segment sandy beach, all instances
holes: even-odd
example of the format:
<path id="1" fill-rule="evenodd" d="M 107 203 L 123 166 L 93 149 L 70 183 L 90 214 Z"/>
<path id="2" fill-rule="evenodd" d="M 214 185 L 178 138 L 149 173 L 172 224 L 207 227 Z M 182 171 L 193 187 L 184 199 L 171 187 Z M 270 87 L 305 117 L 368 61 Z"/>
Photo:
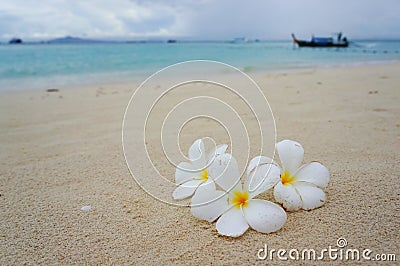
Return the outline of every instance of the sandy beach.
<path id="1" fill-rule="evenodd" d="M 170 264 L 265 265 L 272 262 L 257 259 L 257 252 L 266 244 L 271 248 L 298 249 L 311 248 L 318 250 L 336 246 L 337 238 L 346 238 L 349 248 L 371 249 L 374 253 L 395 253 L 399 259 L 400 153 L 400 63 L 351 67 L 285 71 L 250 75 L 260 86 L 271 106 L 276 121 L 277 140 L 292 139 L 301 143 L 305 149 L 304 164 L 317 159 L 330 169 L 331 181 L 326 190 L 328 202 L 317 210 L 289 213 L 287 222 L 281 230 L 271 234 L 262 234 L 250 229 L 240 238 L 219 237 L 214 224 L 198 220 L 191 215 L 188 208 L 171 206 L 156 200 L 147 194 L 136 184 L 125 163 L 121 140 L 122 120 L 128 101 L 138 84 L 103 84 L 84 87 L 62 88 L 55 92 L 40 90 L 1 93 L 0 104 L 0 265 L 71 265 L 75 264 L 104 265 L 166 265 Z M 196 128 L 181 142 L 185 151 L 191 144 Z M 173 177 L 174 169 L 161 163 L 159 170 Z M 93 207 L 89 212 L 80 209 L 87 205 Z M 261 196 L 272 201 L 271 192 Z M 334 265 L 342 262 L 325 259 Z M 163 156 L 155 151 L 155 156 Z"/>

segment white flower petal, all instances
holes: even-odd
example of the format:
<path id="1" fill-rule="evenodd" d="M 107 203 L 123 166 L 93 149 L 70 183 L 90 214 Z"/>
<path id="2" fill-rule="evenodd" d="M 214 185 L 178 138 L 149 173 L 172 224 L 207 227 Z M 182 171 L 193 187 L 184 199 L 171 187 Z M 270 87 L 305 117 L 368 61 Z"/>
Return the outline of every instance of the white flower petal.
<path id="1" fill-rule="evenodd" d="M 254 169 L 247 178 L 244 186 L 246 190 L 250 192 L 250 198 L 253 198 L 258 195 L 275 186 L 280 180 L 280 168 L 273 164 L 263 164 L 254 168 Z"/>
<path id="2" fill-rule="evenodd" d="M 274 232 L 280 229 L 285 224 L 287 217 L 286 212 L 280 206 L 269 201 L 263 200 L 254 199 L 248 201 L 248 206 L 243 209 L 244 214 L 246 220 L 250 226 L 255 230 L 264 233 L 269 233 Z"/>
<path id="3" fill-rule="evenodd" d="M 219 218 L 216 224 L 216 227 L 219 234 L 227 236 L 237 237 L 241 235 L 247 230 L 249 226 L 244 217 L 243 214 L 242 210 L 237 208 L 238 207 L 232 207 Z"/>
<path id="4" fill-rule="evenodd" d="M 256 156 L 250 161 L 246 171 L 247 176 L 249 176 L 251 171 L 253 171 L 255 167 L 256 167 L 263 164 L 273 164 L 277 165 L 277 163 L 271 158 L 263 156 Z"/>
<path id="5" fill-rule="evenodd" d="M 205 182 L 201 180 L 191 180 L 178 186 L 174 191 L 172 195 L 175 200 L 180 200 L 188 197 L 192 195 L 201 183 Z"/>
<path id="6" fill-rule="evenodd" d="M 200 170 L 206 166 L 206 160 L 205 147 L 203 142 L 201 139 L 197 139 L 192 145 L 189 150 L 189 157 L 193 164 L 196 168 L 198 170 Z"/>
<path id="7" fill-rule="evenodd" d="M 209 182 L 200 186 L 196 191 L 194 195 L 191 200 L 191 212 L 196 218 L 204 220 L 211 222 L 218 218 L 222 213 L 228 209 L 228 193 L 215 189 L 215 186 L 213 182 Z"/>
<path id="8" fill-rule="evenodd" d="M 284 206 L 286 210 L 291 211 L 295 211 L 299 210 L 302 206 L 302 202 L 300 197 L 293 186 L 289 184 L 290 185 L 284 185 L 280 182 L 278 182 L 276 186 L 274 188 L 274 196 L 276 201 L 280 203 Z"/>
<path id="9" fill-rule="evenodd" d="M 299 169 L 295 175 L 296 177 L 296 181 L 302 181 L 314 184 L 315 185 L 322 188 L 327 186 L 329 182 L 330 178 L 329 172 L 327 168 L 320 163 L 318 162 L 311 162 L 311 163 L 304 166 Z"/>
<path id="10" fill-rule="evenodd" d="M 216 183 L 218 185 L 225 191 L 237 190 L 235 189 L 241 190 L 240 174 L 239 171 L 236 159 L 230 154 L 225 153 L 215 158 L 215 159 L 208 169 L 209 175 Z"/>
<path id="11" fill-rule="evenodd" d="M 225 153 L 228 147 L 228 145 L 226 144 L 221 144 L 216 147 L 208 154 L 207 158 L 207 162 L 211 162 L 213 160 L 218 156 Z"/>
<path id="12" fill-rule="evenodd" d="M 182 162 L 180 163 L 179 163 L 176 169 L 175 176 L 175 180 L 177 184 L 180 184 L 190 180 L 196 177 L 199 177 L 201 172 L 194 172 L 195 168 L 191 163 L 186 162 Z"/>
<path id="13" fill-rule="evenodd" d="M 304 150 L 300 143 L 294 141 L 288 140 L 284 140 L 276 144 L 277 151 L 282 164 L 283 169 L 289 171 L 291 175 L 294 175 L 300 166 L 303 158 L 304 152 Z"/>
<path id="14" fill-rule="evenodd" d="M 316 187 L 315 186 L 308 183 L 303 182 L 299 182 L 294 185 L 296 189 L 300 195 L 302 200 L 302 208 L 305 210 L 309 210 L 317 208 L 321 206 L 325 203 L 326 199 L 326 195 L 325 194 L 320 188 Z"/>

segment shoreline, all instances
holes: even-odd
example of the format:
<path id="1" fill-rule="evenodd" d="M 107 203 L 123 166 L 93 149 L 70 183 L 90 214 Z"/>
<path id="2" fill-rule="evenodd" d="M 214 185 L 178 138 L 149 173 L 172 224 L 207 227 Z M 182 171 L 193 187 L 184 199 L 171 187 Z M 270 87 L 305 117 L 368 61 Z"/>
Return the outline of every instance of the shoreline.
<path id="1" fill-rule="evenodd" d="M 394 60 L 384 60 L 361 62 L 326 65 L 321 65 L 309 67 L 292 67 L 272 69 L 260 69 L 245 71 L 245 67 L 238 69 L 242 72 L 253 78 L 262 75 L 292 74 L 312 71 L 344 69 L 365 68 L 377 66 L 393 66 L 400 65 L 400 60 L 392 59 Z M 48 78 L 49 80 L 46 85 L 33 88 L 22 88 L 13 90 L 11 89 L 0 89 L 0 94 L 18 92 L 28 92 L 41 91 L 49 89 L 65 90 L 66 89 L 81 88 L 101 86 L 124 86 L 133 85 L 138 86 L 149 77 L 159 70 L 159 69 L 154 72 L 150 73 L 147 75 L 140 75 L 130 79 L 123 79 L 120 81 L 113 81 L 111 77 L 108 80 L 106 79 L 98 81 L 82 82 L 83 77 L 81 77 L 81 81 L 74 84 L 55 85 L 50 85 L 50 79 L 58 79 L 55 77 Z M 113 76 L 109 73 L 98 74 L 101 76 L 104 75 Z M 116 73 L 117 75 L 122 73 Z M 72 79 L 74 76 L 70 76 Z"/>

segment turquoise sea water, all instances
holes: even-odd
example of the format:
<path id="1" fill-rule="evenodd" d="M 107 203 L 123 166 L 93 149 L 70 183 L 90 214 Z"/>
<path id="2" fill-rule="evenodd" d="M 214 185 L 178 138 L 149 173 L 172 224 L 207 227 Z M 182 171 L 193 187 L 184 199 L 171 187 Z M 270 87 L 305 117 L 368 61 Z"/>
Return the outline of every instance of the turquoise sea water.
<path id="1" fill-rule="evenodd" d="M 257 42 L 249 43 L 209 42 L 146 43 L 61 44 L 35 44 L 13 45 L 0 45 L 0 91 L 43 88 L 54 88 L 84 84 L 107 82 L 141 81 L 151 74 L 171 64 L 188 60 L 203 59 L 220 61 L 234 66 L 246 72 L 269 71 L 277 71 L 289 69 L 337 66 L 356 64 L 369 64 L 379 62 L 400 61 L 400 41 L 380 41 L 360 41 L 354 42 L 347 48 L 295 48 L 290 41 Z"/>

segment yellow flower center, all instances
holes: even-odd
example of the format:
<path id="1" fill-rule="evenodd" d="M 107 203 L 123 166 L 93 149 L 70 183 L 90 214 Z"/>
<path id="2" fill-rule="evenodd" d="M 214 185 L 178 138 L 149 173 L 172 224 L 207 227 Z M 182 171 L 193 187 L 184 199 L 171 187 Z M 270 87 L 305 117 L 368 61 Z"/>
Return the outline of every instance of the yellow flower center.
<path id="1" fill-rule="evenodd" d="M 249 193 L 247 191 L 241 192 L 243 191 L 236 191 L 234 192 L 233 193 L 234 197 L 231 202 L 239 209 L 241 208 L 239 207 L 244 207 L 248 206 Z"/>
<path id="2" fill-rule="evenodd" d="M 201 180 L 206 181 L 208 180 L 208 170 L 206 169 L 204 170 L 203 170 L 200 178 Z"/>
<path id="3" fill-rule="evenodd" d="M 295 178 L 294 176 L 291 176 L 289 171 L 287 170 L 286 169 L 282 175 L 281 173 L 281 181 L 283 185 L 293 184 L 292 183 L 294 182 Z"/>

